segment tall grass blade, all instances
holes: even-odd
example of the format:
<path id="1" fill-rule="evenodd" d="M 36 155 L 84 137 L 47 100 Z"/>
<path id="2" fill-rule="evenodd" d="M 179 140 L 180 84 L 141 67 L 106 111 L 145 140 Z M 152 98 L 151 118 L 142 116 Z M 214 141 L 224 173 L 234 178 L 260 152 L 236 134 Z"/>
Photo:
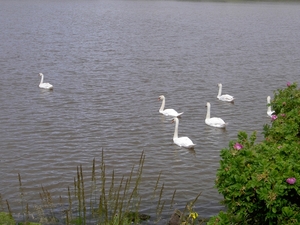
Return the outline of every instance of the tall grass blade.
<path id="1" fill-rule="evenodd" d="M 156 212 L 157 220 L 160 220 L 161 214 L 165 203 L 164 201 L 162 205 L 161 206 L 161 201 L 164 188 L 164 183 L 163 183 L 161 188 L 160 191 L 159 197 L 156 209 Z"/>
<path id="2" fill-rule="evenodd" d="M 172 208 L 174 203 L 175 196 L 176 192 L 176 188 L 173 193 L 172 200 L 171 201 L 170 208 Z"/>
<path id="3" fill-rule="evenodd" d="M 6 200 L 6 202 L 9 214 L 12 219 L 12 213 L 8 200 Z"/>
<path id="4" fill-rule="evenodd" d="M 22 184 L 21 177 L 19 173 L 18 172 L 19 187 L 20 194 L 21 198 L 21 205 L 22 209 L 23 221 L 24 219 L 24 194 Z"/>
<path id="5" fill-rule="evenodd" d="M 84 225 L 86 224 L 86 208 L 85 199 L 85 195 L 84 182 L 82 169 L 82 165 L 80 165 L 80 171 L 81 187 L 82 192 L 81 195 L 82 199 L 83 213 L 83 221 Z"/>
<path id="6" fill-rule="evenodd" d="M 76 180 L 77 193 L 78 209 L 78 218 L 81 219 L 82 217 L 82 200 L 81 193 L 82 193 L 81 189 L 80 174 L 79 168 L 77 165 L 77 182 Z"/>
<path id="7" fill-rule="evenodd" d="M 155 196 L 155 193 L 158 187 L 158 186 L 162 172 L 161 170 L 160 172 L 157 179 L 156 184 L 154 189 L 153 196 Z"/>
<path id="8" fill-rule="evenodd" d="M 90 209 L 93 217 L 94 215 L 94 206 L 96 202 L 96 181 L 95 164 L 95 157 L 93 160 L 92 171 L 91 182 L 92 182 L 90 201 Z"/>

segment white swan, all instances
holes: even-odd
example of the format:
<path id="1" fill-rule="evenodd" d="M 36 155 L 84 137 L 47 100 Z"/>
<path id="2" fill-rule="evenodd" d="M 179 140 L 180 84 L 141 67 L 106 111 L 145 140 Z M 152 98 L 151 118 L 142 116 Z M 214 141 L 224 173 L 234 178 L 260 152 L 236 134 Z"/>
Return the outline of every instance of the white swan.
<path id="1" fill-rule="evenodd" d="M 176 116 L 172 121 L 172 123 L 175 122 L 175 129 L 173 138 L 173 142 L 177 145 L 181 147 L 188 148 L 190 149 L 194 147 L 195 145 L 192 141 L 192 140 L 187 137 L 178 137 L 178 130 L 179 120 Z"/>
<path id="2" fill-rule="evenodd" d="M 230 95 L 227 94 L 223 95 L 222 94 L 222 85 L 220 82 L 218 85 L 219 89 L 217 97 L 219 100 L 227 102 L 234 102 L 234 97 Z"/>
<path id="3" fill-rule="evenodd" d="M 168 116 L 177 117 L 183 114 L 183 112 L 179 113 L 173 109 L 164 109 L 165 105 L 165 99 L 164 95 L 160 95 L 162 96 L 159 96 L 159 100 L 162 100 L 162 104 L 159 110 L 159 113 L 164 114 L 162 115 Z"/>
<path id="4" fill-rule="evenodd" d="M 52 85 L 49 83 L 43 83 L 44 77 L 43 73 L 39 73 L 40 77 L 41 75 L 41 80 L 39 86 L 40 88 L 45 89 L 53 89 L 53 85 Z"/>
<path id="5" fill-rule="evenodd" d="M 274 111 L 272 111 L 271 108 L 270 103 L 270 99 L 271 99 L 269 95 L 267 98 L 268 109 L 267 107 L 267 115 L 270 117 L 272 117 L 272 114 L 276 112 Z"/>
<path id="6" fill-rule="evenodd" d="M 207 125 L 219 128 L 225 128 L 227 124 L 227 123 L 224 122 L 223 119 L 215 117 L 210 118 L 210 108 L 211 106 L 209 102 L 208 101 L 206 105 L 207 109 L 207 112 L 205 122 Z"/>

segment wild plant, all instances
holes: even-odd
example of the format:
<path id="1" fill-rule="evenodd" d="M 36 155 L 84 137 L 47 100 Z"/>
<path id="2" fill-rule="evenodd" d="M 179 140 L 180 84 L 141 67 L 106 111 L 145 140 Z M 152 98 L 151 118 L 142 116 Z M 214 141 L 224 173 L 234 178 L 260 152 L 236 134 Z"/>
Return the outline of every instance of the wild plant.
<path id="1" fill-rule="evenodd" d="M 77 172 L 73 183 L 73 187 L 68 187 L 67 192 L 68 201 L 64 203 L 60 196 L 58 204 L 55 202 L 50 192 L 45 187 L 41 186 L 41 193 L 39 193 L 41 204 L 35 205 L 35 218 L 29 218 L 30 213 L 28 204 L 24 198 L 24 190 L 20 174 L 18 174 L 19 180 L 19 189 L 21 197 L 22 214 L 24 223 L 20 222 L 19 224 L 38 224 L 28 221 L 33 219 L 41 224 L 46 225 L 50 224 L 53 225 L 57 224 L 76 225 L 94 224 L 101 225 L 124 225 L 139 224 L 144 220 L 149 220 L 150 216 L 140 213 L 140 208 L 142 200 L 140 193 L 140 186 L 142 179 L 143 167 L 146 155 L 142 152 L 137 166 L 132 166 L 128 177 L 122 176 L 117 176 L 114 170 L 108 174 L 104 160 L 104 152 L 102 149 L 102 157 L 100 165 L 100 172 L 98 176 L 95 158 L 93 162 L 90 182 L 84 177 L 82 165 L 77 166 Z M 156 222 L 159 222 L 166 203 L 163 199 L 163 195 L 165 184 L 160 182 L 162 172 L 159 172 L 153 192 L 153 197 L 157 198 L 156 202 Z M 198 214 L 194 211 L 193 206 L 200 195 L 198 195 L 196 199 L 187 206 L 183 214 L 185 219 L 183 222 L 187 225 L 199 224 L 197 218 Z M 169 207 L 173 207 L 176 191 L 175 189 Z M 8 201 L 6 201 L 9 213 L 12 219 L 12 213 Z"/>
<path id="2" fill-rule="evenodd" d="M 221 151 L 221 156 L 220 167 L 217 172 L 216 185 L 219 191 L 224 197 L 223 202 L 227 208 L 227 212 L 221 212 L 216 216 L 210 219 L 207 225 L 218 224 L 258 224 L 262 225 L 266 224 L 300 224 L 300 146 L 300 89 L 298 89 L 296 83 L 292 84 L 288 83 L 287 88 L 278 90 L 274 92 L 274 100 L 270 103 L 275 112 L 271 119 L 270 123 L 264 126 L 264 135 L 265 139 L 260 143 L 255 143 L 256 139 L 256 132 L 253 132 L 249 138 L 246 132 L 240 131 L 237 136 L 237 139 L 230 141 L 229 146 Z"/>

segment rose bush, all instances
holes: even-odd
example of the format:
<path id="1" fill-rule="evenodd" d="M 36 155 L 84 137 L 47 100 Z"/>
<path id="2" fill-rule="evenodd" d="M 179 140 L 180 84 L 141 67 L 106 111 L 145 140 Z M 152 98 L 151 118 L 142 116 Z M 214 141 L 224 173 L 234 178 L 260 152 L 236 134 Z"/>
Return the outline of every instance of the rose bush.
<path id="1" fill-rule="evenodd" d="M 224 197 L 223 202 L 227 209 L 227 212 L 221 212 L 209 220 L 208 225 L 216 224 L 220 225 L 237 224 L 256 224 L 260 225 L 269 224 L 300 224 L 300 181 L 300 140 L 300 89 L 298 89 L 296 83 L 288 83 L 286 89 L 280 89 L 274 92 L 274 99 L 271 104 L 276 116 L 271 119 L 271 123 L 264 126 L 264 133 L 265 140 L 260 143 L 255 143 L 257 133 L 253 132 L 249 138 L 247 133 L 242 131 L 238 133 L 237 140 L 230 141 L 228 148 L 221 150 L 220 168 L 218 170 L 216 180 L 216 186 L 218 190 Z"/>

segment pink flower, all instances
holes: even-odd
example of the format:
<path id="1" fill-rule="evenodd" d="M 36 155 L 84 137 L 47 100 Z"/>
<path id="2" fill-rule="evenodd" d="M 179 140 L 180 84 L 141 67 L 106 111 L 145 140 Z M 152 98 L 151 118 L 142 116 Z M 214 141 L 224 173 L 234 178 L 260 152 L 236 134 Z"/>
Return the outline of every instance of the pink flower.
<path id="1" fill-rule="evenodd" d="M 277 115 L 272 115 L 271 118 L 272 122 L 273 121 L 277 119 Z"/>
<path id="2" fill-rule="evenodd" d="M 296 178 L 292 177 L 291 178 L 287 178 L 286 181 L 287 183 L 292 185 L 293 184 L 296 182 Z"/>
<path id="3" fill-rule="evenodd" d="M 290 82 L 287 82 L 287 87 L 288 87 L 292 84 Z"/>
<path id="4" fill-rule="evenodd" d="M 239 150 L 243 148 L 243 147 L 240 143 L 236 143 L 233 147 L 235 148 L 233 149 Z"/>
<path id="5" fill-rule="evenodd" d="M 285 114 L 281 114 L 282 118 L 283 117 L 287 116 Z"/>

